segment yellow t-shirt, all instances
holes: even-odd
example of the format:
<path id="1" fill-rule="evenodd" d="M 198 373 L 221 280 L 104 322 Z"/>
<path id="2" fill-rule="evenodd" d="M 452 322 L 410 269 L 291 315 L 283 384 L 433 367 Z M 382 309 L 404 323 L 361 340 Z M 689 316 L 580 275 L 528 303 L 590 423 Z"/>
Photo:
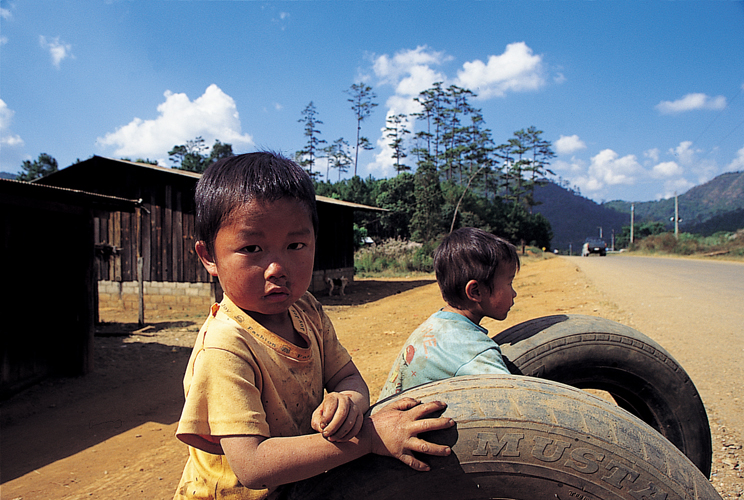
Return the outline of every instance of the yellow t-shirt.
<path id="1" fill-rule="evenodd" d="M 315 298 L 308 292 L 288 310 L 295 329 L 307 342 L 306 349 L 296 346 L 262 327 L 226 297 L 219 305 L 214 305 L 197 338 L 184 378 L 186 400 L 176 435 L 189 446 L 189 458 L 174 499 L 265 499 L 271 493 L 266 490 L 252 490 L 241 486 L 229 465 L 219 443 L 220 436 L 257 435 L 267 437 L 282 437 L 314 433 L 310 425 L 312 413 L 323 400 L 325 383 L 352 359 L 338 340 L 332 324 Z"/>

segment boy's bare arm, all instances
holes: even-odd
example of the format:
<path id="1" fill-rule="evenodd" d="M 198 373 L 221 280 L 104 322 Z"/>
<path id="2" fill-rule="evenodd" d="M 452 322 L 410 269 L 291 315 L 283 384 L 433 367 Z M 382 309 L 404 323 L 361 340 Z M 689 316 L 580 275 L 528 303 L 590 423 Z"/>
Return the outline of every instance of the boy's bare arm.
<path id="1" fill-rule="evenodd" d="M 311 424 L 312 428 L 331 441 L 345 441 L 355 437 L 362 427 L 364 413 L 369 409 L 369 392 L 366 384 L 354 363 L 350 360 L 327 384 L 327 394 L 321 404 L 313 413 Z"/>
<path id="2" fill-rule="evenodd" d="M 409 398 L 404 398 L 387 406 L 365 420 L 362 430 L 356 437 L 344 442 L 331 442 L 319 434 L 291 437 L 266 438 L 258 436 L 237 436 L 221 438 L 221 444 L 230 465 L 241 483 L 247 487 L 256 489 L 271 488 L 312 477 L 371 452 L 397 458 L 416 470 L 427 471 L 429 466 L 413 456 L 413 452 L 442 456 L 450 455 L 450 447 L 427 442 L 417 437 L 419 433 L 448 428 L 455 424 L 450 418 L 425 418 L 427 414 L 444 409 L 446 405 L 440 402 L 422 403 Z"/>

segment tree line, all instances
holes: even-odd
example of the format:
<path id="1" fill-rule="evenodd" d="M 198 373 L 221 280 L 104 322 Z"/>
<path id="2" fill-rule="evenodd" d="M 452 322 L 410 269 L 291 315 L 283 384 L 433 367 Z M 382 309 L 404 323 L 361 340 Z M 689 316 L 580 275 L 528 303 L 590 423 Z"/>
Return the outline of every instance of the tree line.
<path id="1" fill-rule="evenodd" d="M 445 88 L 440 81 L 414 97 L 420 111 L 410 114 L 389 114 L 384 132 L 397 176 L 389 179 L 360 178 L 358 174 L 359 151 L 375 149 L 369 139 L 362 134 L 362 125 L 378 105 L 372 88 L 363 82 L 353 84 L 345 92 L 356 122 L 352 143 L 341 137 L 329 143 L 321 137 L 319 113 L 312 101 L 303 109 L 299 121 L 304 127 L 305 145 L 294 153 L 294 158 L 313 177 L 318 194 L 387 209 L 383 216 L 359 211 L 355 216 L 359 232 L 375 238 L 408 238 L 421 242 L 430 242 L 458 227 L 473 226 L 498 234 L 517 244 L 532 244 L 549 249 L 552 233 L 549 222 L 542 215 L 533 213 L 535 188 L 555 174 L 548 168 L 554 155 L 551 145 L 534 126 L 517 131 L 503 143 L 496 144 L 480 110 L 470 103 L 477 95 L 470 90 L 453 85 Z M 168 153 L 174 168 L 201 173 L 213 162 L 233 154 L 232 145 L 217 140 L 210 148 L 201 136 L 172 148 Z M 24 161 L 20 179 L 29 180 L 57 171 L 56 160 L 43 153 L 36 162 Z M 342 180 L 340 176 L 353 168 L 353 177 Z M 336 172 L 337 182 L 331 182 L 332 170 Z M 157 163 L 151 160 L 138 158 L 138 162 Z"/>
<path id="2" fill-rule="evenodd" d="M 476 226 L 502 236 L 513 242 L 549 248 L 553 233 L 548 222 L 542 215 L 533 213 L 535 189 L 554 174 L 548 167 L 554 155 L 551 143 L 542 137 L 543 132 L 534 126 L 516 131 L 506 142 L 497 145 L 481 111 L 470 103 L 477 95 L 470 90 L 453 85 L 445 88 L 439 81 L 413 99 L 420 109 L 416 114 L 388 114 L 384 131 L 396 174 L 392 179 L 361 179 L 357 174 L 359 149 L 371 149 L 370 141 L 361 134 L 362 124 L 377 105 L 372 88 L 362 83 L 354 84 L 346 91 L 357 121 L 356 140 L 353 147 L 342 137 L 329 144 L 321 137 L 319 113 L 311 100 L 298 121 L 304 125 L 305 146 L 295 153 L 295 158 L 313 177 L 319 194 L 349 201 L 371 205 L 391 210 L 384 215 L 376 216 L 360 212 L 355 215 L 360 232 L 381 238 L 400 237 L 428 243 L 460 226 Z M 341 180 L 341 175 L 354 166 L 352 179 Z M 330 169 L 338 170 L 338 181 L 331 182 Z M 326 175 L 320 171 L 324 157 L 326 161 Z M 415 123 L 417 132 L 410 132 Z"/>

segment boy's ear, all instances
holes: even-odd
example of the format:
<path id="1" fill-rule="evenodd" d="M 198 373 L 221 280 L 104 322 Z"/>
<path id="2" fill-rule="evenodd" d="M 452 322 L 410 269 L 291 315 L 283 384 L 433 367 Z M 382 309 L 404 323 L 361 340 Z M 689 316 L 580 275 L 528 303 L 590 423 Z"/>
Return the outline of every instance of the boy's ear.
<path id="1" fill-rule="evenodd" d="M 472 301 L 477 302 L 481 302 L 482 298 L 481 289 L 477 280 L 471 280 L 466 283 L 465 289 L 465 293 L 467 298 Z"/>
<path id="2" fill-rule="evenodd" d="M 201 240 L 196 242 L 195 247 L 196 252 L 200 260 L 210 275 L 214 276 L 218 276 L 216 262 L 210 254 L 204 241 Z"/>

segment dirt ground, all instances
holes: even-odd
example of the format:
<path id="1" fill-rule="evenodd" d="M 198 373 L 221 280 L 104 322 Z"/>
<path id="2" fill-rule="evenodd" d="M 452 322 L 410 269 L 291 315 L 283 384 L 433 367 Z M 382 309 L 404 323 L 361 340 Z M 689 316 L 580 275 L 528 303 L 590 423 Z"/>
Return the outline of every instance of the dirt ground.
<path id="1" fill-rule="evenodd" d="M 181 382 L 190 351 L 205 312 L 199 310 L 184 318 L 148 318 L 144 330 L 136 326 L 136 315 L 123 315 L 114 311 L 100 311 L 103 322 L 97 329 L 94 373 L 76 379 L 49 379 L 0 404 L 0 496 L 1 500 L 96 499 L 109 500 L 127 498 L 172 499 L 187 455 L 186 447 L 174 438 L 183 399 Z M 432 275 L 399 279 L 356 279 L 344 297 L 317 296 L 333 320 L 342 343 L 348 348 L 369 386 L 374 402 L 396 354 L 411 331 L 443 304 Z M 507 321 L 484 320 L 483 325 L 493 334 L 529 319 L 557 313 L 592 314 L 630 325 L 628 315 L 613 304 L 599 301 L 586 277 L 565 259 L 549 258 L 545 260 L 528 259 L 514 283 L 519 295 Z M 713 413 L 709 413 L 713 435 L 714 456 L 712 482 L 723 498 L 740 498 L 744 495 L 743 448 Z"/>

